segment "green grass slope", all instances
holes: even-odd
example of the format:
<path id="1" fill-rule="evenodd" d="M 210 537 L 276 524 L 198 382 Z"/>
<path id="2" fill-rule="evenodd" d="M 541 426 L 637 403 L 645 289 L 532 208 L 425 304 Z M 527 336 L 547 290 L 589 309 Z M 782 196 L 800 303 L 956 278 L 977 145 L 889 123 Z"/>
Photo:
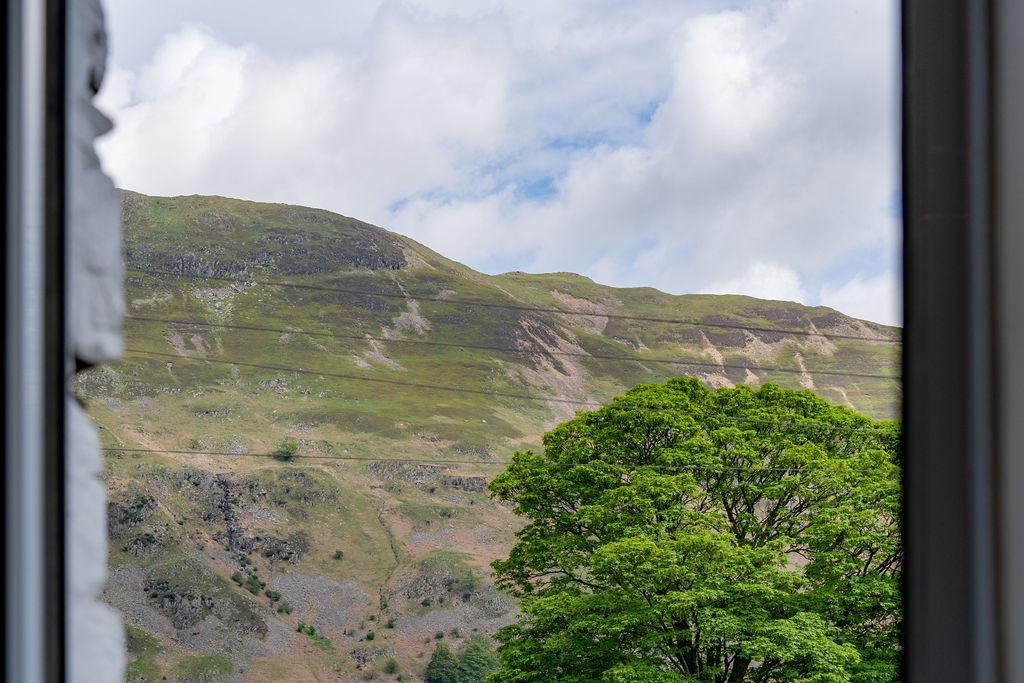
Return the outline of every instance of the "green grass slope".
<path id="1" fill-rule="evenodd" d="M 324 680 L 379 671 L 394 656 L 407 680 L 417 680 L 437 639 L 448 640 L 457 652 L 472 631 L 491 632 L 514 619 L 515 606 L 489 583 L 487 566 L 508 547 L 518 523 L 508 509 L 490 502 L 482 487 L 512 451 L 536 445 L 546 427 L 634 385 L 688 373 L 714 386 L 769 382 L 807 388 L 874 417 L 894 417 L 901 393 L 896 373 L 898 330 L 854 319 L 831 309 L 737 296 L 672 296 L 650 288 L 616 289 L 574 274 L 480 274 L 397 234 L 326 211 L 213 197 L 150 197 L 125 191 L 123 195 L 128 314 L 124 361 L 86 374 L 76 387 L 100 428 L 107 454 L 112 572 L 106 596 L 129 623 L 134 662 L 130 672 L 137 680 Z M 265 458 L 290 440 L 303 459 Z"/>

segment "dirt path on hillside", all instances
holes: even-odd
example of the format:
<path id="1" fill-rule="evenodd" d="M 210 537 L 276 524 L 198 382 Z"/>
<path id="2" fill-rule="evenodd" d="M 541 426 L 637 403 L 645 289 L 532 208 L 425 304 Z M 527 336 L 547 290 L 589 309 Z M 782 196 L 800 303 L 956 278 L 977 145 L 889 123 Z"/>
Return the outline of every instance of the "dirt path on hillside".
<path id="1" fill-rule="evenodd" d="M 384 580 L 379 590 L 379 609 L 382 613 L 386 610 L 389 603 L 389 587 L 392 579 L 399 568 L 400 564 L 400 558 L 396 541 L 394 534 L 390 526 L 385 519 L 385 516 L 388 511 L 386 502 L 382 502 L 378 510 L 377 517 L 388 539 L 389 547 L 391 551 L 393 559 L 393 565 Z"/>

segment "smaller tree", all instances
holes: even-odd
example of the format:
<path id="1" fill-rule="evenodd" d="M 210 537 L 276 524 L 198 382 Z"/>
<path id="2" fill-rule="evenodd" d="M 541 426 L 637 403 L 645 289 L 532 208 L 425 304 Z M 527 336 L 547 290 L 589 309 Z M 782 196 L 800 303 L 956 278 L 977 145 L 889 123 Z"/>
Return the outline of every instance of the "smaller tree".
<path id="1" fill-rule="evenodd" d="M 284 462 L 290 462 L 298 455 L 299 443 L 294 439 L 285 439 L 273 454 L 273 457 L 277 460 Z"/>
<path id="2" fill-rule="evenodd" d="M 264 589 L 265 585 L 255 574 L 248 576 L 244 585 L 244 586 L 252 595 L 258 595 L 260 591 Z"/>
<path id="3" fill-rule="evenodd" d="M 457 678 L 457 683 L 484 683 L 489 675 L 498 670 L 498 658 L 493 649 L 489 638 L 479 634 L 474 634 L 469 639 L 465 650 L 459 662 Z"/>
<path id="4" fill-rule="evenodd" d="M 456 658 L 449 648 L 443 644 L 438 644 L 435 648 L 430 661 L 426 669 L 424 679 L 428 683 L 458 683 L 458 662 Z"/>

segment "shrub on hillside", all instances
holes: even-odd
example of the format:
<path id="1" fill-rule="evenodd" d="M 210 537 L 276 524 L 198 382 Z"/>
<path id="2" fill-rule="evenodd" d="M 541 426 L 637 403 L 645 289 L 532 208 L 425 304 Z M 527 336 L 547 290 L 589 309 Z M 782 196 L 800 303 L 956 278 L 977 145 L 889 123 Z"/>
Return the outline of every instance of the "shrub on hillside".
<path id="1" fill-rule="evenodd" d="M 267 585 L 255 575 L 249 575 L 244 587 L 253 595 L 258 595 L 260 591 Z"/>
<path id="2" fill-rule="evenodd" d="M 285 439 L 275 451 L 273 455 L 274 459 L 284 462 L 290 462 L 298 455 L 299 443 L 294 439 Z"/>
<path id="3" fill-rule="evenodd" d="M 438 644 L 435 649 L 429 662 L 424 675 L 424 679 L 426 683 L 458 683 L 458 661 L 448 647 L 443 644 Z"/>

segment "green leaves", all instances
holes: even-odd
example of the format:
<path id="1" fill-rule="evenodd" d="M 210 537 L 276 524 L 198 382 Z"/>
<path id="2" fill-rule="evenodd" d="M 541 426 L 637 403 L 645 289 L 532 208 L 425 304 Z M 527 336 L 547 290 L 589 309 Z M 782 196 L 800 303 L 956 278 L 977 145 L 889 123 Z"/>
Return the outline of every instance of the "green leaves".
<path id="1" fill-rule="evenodd" d="M 693 379 L 680 379 L 636 388 L 600 410 L 579 415 L 545 435 L 543 454 L 521 453 L 491 485 L 492 494 L 529 519 L 507 559 L 493 563 L 501 584 L 523 597 L 521 621 L 499 633 L 501 668 L 494 681 L 896 681 L 902 552 L 899 530 L 898 426 L 873 421 L 819 399 L 810 392 L 765 387 L 709 390 Z"/>
<path id="2" fill-rule="evenodd" d="M 447 646 L 443 644 L 438 644 L 435 648 L 430 661 L 426 669 L 425 678 L 426 683 L 457 683 L 458 669 L 458 661 Z"/>
<path id="3" fill-rule="evenodd" d="M 277 460 L 284 462 L 290 462 L 298 455 L 299 445 L 295 439 L 288 438 L 282 441 L 278 447 L 273 453 L 273 457 Z"/>
<path id="4" fill-rule="evenodd" d="M 498 660 L 489 638 L 479 634 L 475 634 L 470 637 L 465 650 L 459 660 L 457 676 L 457 683 L 484 683 L 489 675 L 498 669 Z"/>

